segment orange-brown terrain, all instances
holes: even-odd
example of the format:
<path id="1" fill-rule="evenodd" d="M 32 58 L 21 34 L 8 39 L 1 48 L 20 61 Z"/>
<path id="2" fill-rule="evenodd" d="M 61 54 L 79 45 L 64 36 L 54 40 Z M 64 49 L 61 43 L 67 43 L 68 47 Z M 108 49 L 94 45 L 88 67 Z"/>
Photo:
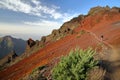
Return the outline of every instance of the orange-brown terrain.
<path id="1" fill-rule="evenodd" d="M 0 80 L 16 80 L 21 79 L 26 76 L 30 74 L 32 71 L 34 69 L 40 66 L 47 65 L 50 67 L 45 75 L 45 76 L 49 74 L 52 66 L 58 61 L 59 61 L 59 58 L 64 55 L 67 55 L 71 49 L 73 49 L 77 47 L 84 49 L 90 47 L 91 47 L 97 50 L 97 55 L 96 53 L 97 58 L 105 62 L 111 63 L 110 64 L 105 66 L 106 71 L 105 75 L 105 79 L 108 80 L 120 80 L 120 39 L 120 8 L 113 8 L 111 9 L 106 7 L 104 8 L 98 7 L 96 8 L 91 9 L 88 15 L 84 16 L 84 18 L 79 21 L 79 25 L 80 24 L 78 27 L 74 28 L 72 34 L 67 35 L 55 41 L 50 41 L 49 39 L 47 43 L 46 41 L 46 45 L 35 53 L 31 54 L 29 57 L 25 58 L 17 63 L 1 71 L 0 72 Z M 70 25 L 69 26 L 70 28 Z"/>

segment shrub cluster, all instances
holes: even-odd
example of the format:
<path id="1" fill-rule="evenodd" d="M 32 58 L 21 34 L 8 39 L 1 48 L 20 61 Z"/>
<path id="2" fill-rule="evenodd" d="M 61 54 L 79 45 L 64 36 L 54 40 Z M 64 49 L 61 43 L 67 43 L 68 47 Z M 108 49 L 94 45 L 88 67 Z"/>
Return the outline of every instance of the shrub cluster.
<path id="1" fill-rule="evenodd" d="M 87 75 L 87 72 L 98 64 L 98 61 L 94 60 L 94 59 L 93 57 L 96 52 L 90 48 L 89 48 L 85 50 L 80 49 L 82 50 L 78 49 L 72 50 L 68 56 L 66 56 L 62 57 L 59 63 L 53 68 L 52 72 L 52 76 L 53 80 L 86 80 L 87 78 L 86 79 Z"/>

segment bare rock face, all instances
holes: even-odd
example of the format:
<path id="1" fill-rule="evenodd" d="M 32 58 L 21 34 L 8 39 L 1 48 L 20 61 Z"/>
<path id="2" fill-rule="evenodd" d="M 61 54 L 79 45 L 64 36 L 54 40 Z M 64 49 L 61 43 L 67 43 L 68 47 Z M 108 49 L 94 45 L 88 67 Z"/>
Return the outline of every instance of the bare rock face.
<path id="1" fill-rule="evenodd" d="M 27 41 L 27 45 L 26 48 L 25 53 L 27 53 L 27 56 L 28 54 L 31 50 L 36 44 L 36 43 L 33 39 L 29 38 Z"/>
<path id="2" fill-rule="evenodd" d="M 22 53 L 24 54 L 20 56 L 23 58 L 28 57 L 30 55 L 37 52 L 40 48 L 41 49 L 42 42 L 43 44 L 45 42 L 44 37 L 41 41 L 37 40 L 35 41 L 31 38 L 29 38 L 26 43 L 27 43 L 26 49 L 24 53 Z"/>
<path id="3" fill-rule="evenodd" d="M 15 59 L 17 56 L 18 58 L 18 56 L 14 50 L 13 50 L 9 56 L 8 54 L 8 58 L 7 63 L 9 63 Z"/>
<path id="4" fill-rule="evenodd" d="M 29 48 L 33 47 L 36 43 L 35 41 L 30 38 L 31 39 L 27 40 L 27 44 Z"/>
<path id="5" fill-rule="evenodd" d="M 64 23 L 60 28 L 61 29 L 57 29 L 53 30 L 51 34 L 47 36 L 42 37 L 41 40 L 43 42 L 49 42 L 58 40 L 68 35 L 72 35 L 74 33 L 74 29 L 82 25 L 81 24 L 82 20 L 86 17 L 83 15 L 79 15 L 79 16 L 74 18 L 69 21 Z"/>
<path id="6" fill-rule="evenodd" d="M 114 7 L 110 8 L 109 6 L 104 7 L 96 6 L 98 7 L 91 8 L 90 11 L 89 11 L 87 16 L 92 16 L 100 14 L 103 16 L 103 14 L 109 14 L 109 15 L 113 13 L 120 13 L 120 8 L 118 7 Z"/>
<path id="7" fill-rule="evenodd" d="M 120 8 L 116 7 L 114 7 L 110 10 L 113 12 L 119 12 L 120 14 Z"/>
<path id="8" fill-rule="evenodd" d="M 36 43 L 33 39 L 30 38 L 27 40 L 27 44 L 25 52 L 26 53 L 28 54 L 30 50 L 34 47 Z"/>
<path id="9" fill-rule="evenodd" d="M 88 11 L 88 15 L 95 15 L 100 12 L 103 12 L 108 10 L 109 12 L 110 8 L 109 6 L 104 7 L 96 6 L 98 7 L 91 8 L 89 12 Z"/>
<path id="10" fill-rule="evenodd" d="M 46 42 L 46 37 L 44 35 L 41 39 L 41 42 L 44 43 Z"/>

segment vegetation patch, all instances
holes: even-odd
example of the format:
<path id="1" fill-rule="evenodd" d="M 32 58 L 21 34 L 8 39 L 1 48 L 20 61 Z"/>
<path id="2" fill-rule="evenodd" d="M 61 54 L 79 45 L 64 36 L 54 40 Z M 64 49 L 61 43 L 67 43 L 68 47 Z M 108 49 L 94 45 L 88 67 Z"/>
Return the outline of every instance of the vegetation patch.
<path id="1" fill-rule="evenodd" d="M 82 37 L 80 36 L 86 33 L 86 31 L 85 30 L 81 30 L 78 34 L 77 32 L 78 35 L 75 37 L 79 38 Z"/>
<path id="2" fill-rule="evenodd" d="M 68 56 L 62 57 L 59 63 L 53 68 L 52 72 L 52 76 L 53 80 L 87 80 L 87 75 L 88 71 L 95 67 L 96 65 L 97 67 L 98 61 L 94 60 L 94 59 L 93 57 L 96 52 L 90 48 L 89 48 L 85 50 L 80 49 L 82 50 L 78 49 L 72 50 Z"/>
<path id="3" fill-rule="evenodd" d="M 42 74 L 41 70 L 45 69 L 47 66 L 45 64 L 44 66 L 40 66 L 40 67 L 34 69 L 31 73 L 27 79 L 30 80 L 47 80 Z"/>
<path id="4" fill-rule="evenodd" d="M 86 31 L 85 30 L 81 30 L 80 33 L 82 36 Z"/>

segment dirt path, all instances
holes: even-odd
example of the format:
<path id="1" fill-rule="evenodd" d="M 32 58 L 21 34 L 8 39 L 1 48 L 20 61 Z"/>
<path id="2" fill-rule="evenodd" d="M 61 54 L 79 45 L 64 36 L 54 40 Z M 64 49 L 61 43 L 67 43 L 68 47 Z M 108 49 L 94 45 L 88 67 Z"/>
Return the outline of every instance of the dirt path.
<path id="1" fill-rule="evenodd" d="M 105 60 L 106 65 L 107 64 L 109 64 L 105 66 L 106 70 L 106 76 L 105 80 L 120 80 L 120 47 L 116 46 L 113 46 L 108 43 L 107 42 L 102 40 L 96 35 L 92 32 L 89 33 L 97 39 L 95 40 L 97 40 L 105 45 L 108 45 L 106 46 L 110 48 L 112 52 L 110 53 L 111 54 L 107 53 L 107 56 L 109 56 L 106 62 Z M 105 57 L 106 57 L 106 56 L 105 55 Z"/>

